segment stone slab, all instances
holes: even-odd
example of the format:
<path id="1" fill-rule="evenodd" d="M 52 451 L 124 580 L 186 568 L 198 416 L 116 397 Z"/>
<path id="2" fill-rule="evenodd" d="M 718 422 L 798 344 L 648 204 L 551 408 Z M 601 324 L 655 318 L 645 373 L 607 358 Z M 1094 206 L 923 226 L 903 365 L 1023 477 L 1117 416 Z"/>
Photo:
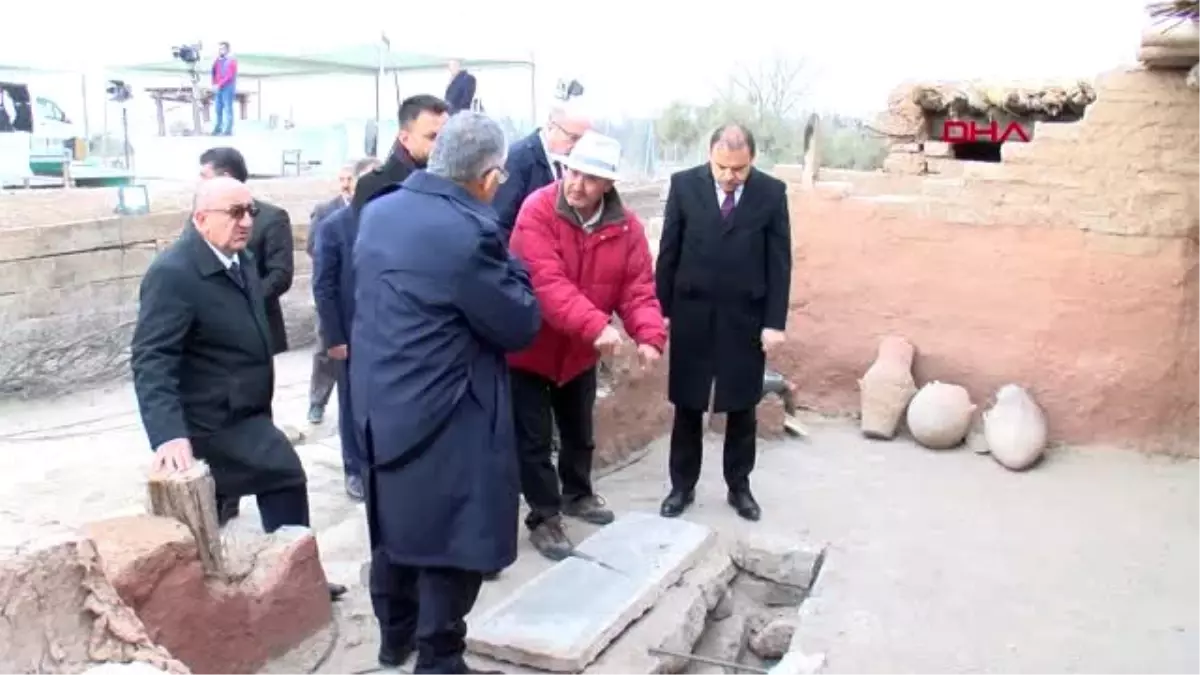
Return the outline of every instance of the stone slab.
<path id="1" fill-rule="evenodd" d="M 632 622 L 652 608 L 668 587 L 676 583 L 714 541 L 715 535 L 711 528 L 677 519 L 665 519 L 649 513 L 629 513 L 577 545 L 577 552 L 591 559 L 572 557 L 554 565 L 516 590 L 512 595 L 472 622 L 468 634 L 468 647 L 473 652 L 530 667 L 557 672 L 581 672 Z"/>

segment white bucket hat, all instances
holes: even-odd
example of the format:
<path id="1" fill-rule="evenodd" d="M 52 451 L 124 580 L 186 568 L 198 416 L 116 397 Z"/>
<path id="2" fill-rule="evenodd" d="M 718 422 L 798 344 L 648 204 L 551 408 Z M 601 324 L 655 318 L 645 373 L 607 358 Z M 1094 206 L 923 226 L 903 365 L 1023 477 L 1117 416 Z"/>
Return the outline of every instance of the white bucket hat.
<path id="1" fill-rule="evenodd" d="M 588 175 L 611 180 L 617 180 L 621 149 L 620 143 L 615 139 L 593 131 L 586 131 L 575 144 L 571 152 L 562 162 L 564 166 Z"/>

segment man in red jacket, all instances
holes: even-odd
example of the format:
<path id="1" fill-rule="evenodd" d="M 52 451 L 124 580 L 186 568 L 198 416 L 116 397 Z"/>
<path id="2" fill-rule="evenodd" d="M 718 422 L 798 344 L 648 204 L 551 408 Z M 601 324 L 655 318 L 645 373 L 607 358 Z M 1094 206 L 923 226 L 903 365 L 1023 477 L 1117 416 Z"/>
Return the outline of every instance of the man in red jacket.
<path id="1" fill-rule="evenodd" d="M 526 520 L 532 544 L 546 557 L 557 561 L 569 555 L 573 547 L 564 530 L 562 514 L 600 525 L 613 521 L 613 514 L 592 490 L 591 471 L 594 444 L 592 418 L 596 392 L 596 367 L 600 355 L 615 352 L 622 344 L 621 334 L 610 322 L 614 311 L 638 346 L 637 353 L 644 367 L 659 359 L 668 338 L 661 308 L 655 292 L 652 260 L 644 229 L 637 216 L 623 206 L 614 187 L 621 148 L 616 140 L 591 131 L 584 133 L 563 163 L 566 170 L 561 180 L 534 191 L 525 201 L 517 217 L 510 244 L 511 252 L 526 263 L 542 313 L 542 327 L 532 346 L 509 357 L 511 386 L 523 493 L 530 510 Z M 558 429 L 561 443 L 556 470 L 551 455 L 551 410 Z"/>

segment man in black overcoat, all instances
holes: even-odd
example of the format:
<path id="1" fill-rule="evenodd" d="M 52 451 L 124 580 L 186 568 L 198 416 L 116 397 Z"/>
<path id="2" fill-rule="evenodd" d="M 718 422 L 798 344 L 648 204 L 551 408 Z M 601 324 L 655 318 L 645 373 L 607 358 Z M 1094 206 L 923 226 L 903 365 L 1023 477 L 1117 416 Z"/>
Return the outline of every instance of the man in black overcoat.
<path id="1" fill-rule="evenodd" d="M 155 471 L 186 470 L 197 457 L 207 462 L 214 478 L 219 503 L 252 494 L 257 497 L 264 530 L 271 532 L 283 526 L 309 526 L 306 476 L 297 453 L 272 418 L 274 378 L 272 346 L 261 281 L 254 271 L 254 258 L 245 251 L 257 208 L 247 187 L 231 177 L 220 177 L 202 182 L 196 198 L 192 224 L 184 229 L 182 236 L 155 259 L 141 281 L 138 318 L 131 346 L 131 364 L 142 421 L 154 454 Z M 345 592 L 345 587 L 330 585 L 334 599 Z"/>
<path id="2" fill-rule="evenodd" d="M 738 125 L 727 125 L 715 131 L 710 140 L 710 162 L 672 175 L 656 270 L 657 292 L 670 329 L 669 398 L 675 407 L 669 459 L 671 490 L 661 506 L 662 516 L 677 517 L 692 503 L 701 468 L 704 411 L 727 412 L 723 465 L 729 504 L 746 520 L 758 520 L 762 512 L 751 491 L 749 479 L 756 457 L 756 406 L 762 395 L 765 357 L 783 343 L 788 309 L 791 268 L 791 242 L 785 183 L 753 168 L 756 148 L 752 132 Z"/>
<path id="3" fill-rule="evenodd" d="M 255 199 L 256 213 L 247 249 L 253 256 L 255 263 L 254 269 L 261 281 L 271 338 L 272 354 L 287 352 L 288 344 L 280 298 L 292 287 L 294 275 L 294 237 L 289 214 L 285 209 L 265 201 Z M 248 170 L 244 157 L 237 149 L 229 147 L 211 148 L 200 156 L 201 177 L 206 179 L 215 176 L 229 176 L 244 184 L 248 179 Z"/>

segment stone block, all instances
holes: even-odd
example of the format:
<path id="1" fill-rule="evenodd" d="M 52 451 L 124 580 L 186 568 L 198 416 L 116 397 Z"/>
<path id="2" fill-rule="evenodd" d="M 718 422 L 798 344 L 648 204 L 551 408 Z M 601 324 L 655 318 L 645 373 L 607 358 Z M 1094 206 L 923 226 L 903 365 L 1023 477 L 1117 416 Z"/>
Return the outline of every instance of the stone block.
<path id="1" fill-rule="evenodd" d="M 154 641 L 143 624 L 106 577 L 93 542 L 82 533 L 57 526 L 26 527 L 3 522 L 0 529 L 0 605 L 0 672 L 79 672 L 109 662 L 144 662 L 164 672 L 188 673 L 187 667 Z"/>
<path id="2" fill-rule="evenodd" d="M 174 520 L 149 516 L 129 516 L 90 523 L 87 529 L 97 544 L 105 571 L 122 599 L 133 609 L 155 639 L 195 672 L 224 673 L 253 673 L 330 624 L 332 609 L 315 539 L 307 528 L 284 528 L 269 535 L 247 535 L 227 543 L 229 579 L 206 579 L 192 538 L 186 527 Z"/>
<path id="3" fill-rule="evenodd" d="M 467 646 L 476 653 L 535 668 L 557 672 L 581 672 L 631 623 L 645 614 L 709 547 L 715 535 L 709 528 L 678 519 L 666 519 L 647 513 L 632 513 L 622 517 L 577 545 L 576 552 L 582 556 L 563 560 L 517 589 L 513 594 L 472 623 Z M 707 613 L 708 604 L 699 589 L 697 594 Z"/>
<path id="4" fill-rule="evenodd" d="M 925 141 L 923 144 L 923 151 L 926 157 L 939 158 L 951 158 L 954 156 L 952 144 L 939 141 Z"/>
<path id="5" fill-rule="evenodd" d="M 796 620 L 795 616 L 773 618 L 751 636 L 748 642 L 748 646 L 753 653 L 761 658 L 770 660 L 779 659 L 787 652 L 796 629 Z"/>
<path id="6" fill-rule="evenodd" d="M 902 175 L 920 175 L 926 173 L 927 167 L 925 158 L 921 154 L 907 153 L 891 153 L 885 157 L 882 168 L 884 172 Z"/>
<path id="7" fill-rule="evenodd" d="M 734 564 L 743 571 L 777 583 L 804 588 L 810 588 L 818 573 L 825 554 L 825 547 L 801 541 L 784 535 L 760 531 L 752 531 L 740 536 L 732 553 Z"/>
<path id="8" fill-rule="evenodd" d="M 708 548 L 701 559 L 673 586 L 669 588 L 649 612 L 631 625 L 585 672 L 590 673 L 682 673 L 691 664 L 680 658 L 649 652 L 651 648 L 683 653 L 692 651 L 705 630 L 706 618 L 716 620 L 717 609 L 729 595 L 729 585 L 737 571 L 726 550 L 718 544 Z"/>
<path id="9" fill-rule="evenodd" d="M 34 259 L 0 262 L 0 295 L 20 293 L 32 287 L 43 288 L 55 288 L 94 282 L 130 278 L 140 278 L 157 253 L 152 243 L 126 248 L 101 249 Z"/>
<path id="10" fill-rule="evenodd" d="M 1194 102 L 1196 96 L 1186 88 L 1186 71 L 1164 70 L 1153 70 L 1142 68 L 1121 68 L 1101 74 L 1096 78 L 1095 85 L 1097 96 L 1097 102 L 1089 106 L 1089 110 L 1104 101 L 1123 101 L 1139 103 L 1166 100 L 1188 100 L 1189 95 Z"/>
<path id="11" fill-rule="evenodd" d="M 5 295 L 0 294 L 0 324 L 12 326 L 21 321 L 48 318 L 58 315 L 82 315 L 93 314 L 115 306 L 128 306 L 137 302 L 140 279 L 135 277 L 56 287 L 30 286 L 22 292 Z"/>

